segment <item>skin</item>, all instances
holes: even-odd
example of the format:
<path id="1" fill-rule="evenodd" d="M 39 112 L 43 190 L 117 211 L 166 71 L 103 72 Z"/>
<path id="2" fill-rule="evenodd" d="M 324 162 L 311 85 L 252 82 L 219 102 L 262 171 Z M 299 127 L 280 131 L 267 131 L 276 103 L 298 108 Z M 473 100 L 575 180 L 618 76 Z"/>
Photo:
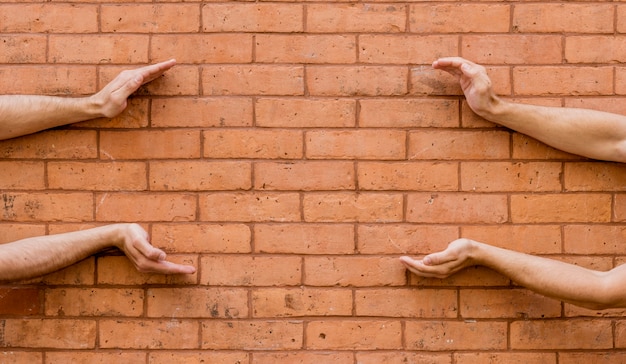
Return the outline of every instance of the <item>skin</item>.
<path id="1" fill-rule="evenodd" d="M 528 135 L 556 148 L 575 154 L 597 159 L 621 162 L 626 162 L 626 117 L 599 111 L 570 108 L 558 108 L 518 104 L 506 101 L 496 95 L 484 67 L 459 57 L 449 57 L 434 61 L 433 67 L 450 73 L 458 79 L 470 107 L 474 112 L 488 120 Z M 399 259 L 412 273 L 422 277 L 445 278 L 467 267 L 479 265 L 488 267 L 510 278 L 517 283 L 538 293 L 580 306 L 592 309 L 626 308 L 626 264 L 606 272 L 596 271 L 554 260 L 504 249 L 468 239 L 459 239 L 450 243 L 445 250 L 430 254 L 420 259 L 404 256 Z"/>
<path id="2" fill-rule="evenodd" d="M 106 248 L 116 247 L 123 251 L 139 271 L 166 274 L 190 274 L 196 272 L 193 266 L 176 264 L 166 260 L 166 254 L 161 250 L 152 246 L 149 241 L 147 232 L 137 224 L 114 224 L 86 230 L 54 235 L 34 237 L 0 245 L 0 281 L 9 281 L 32 278 L 59 270 Z M 157 78 L 176 64 L 175 59 L 164 62 L 124 71 L 97 93 L 84 98 L 69 98 L 45 96 L 15 95 L 0 96 L 0 125 L 4 126 L 0 132 L 0 139 L 8 139 L 50 128 L 100 117 L 115 117 L 126 108 L 128 97 L 144 84 Z"/>

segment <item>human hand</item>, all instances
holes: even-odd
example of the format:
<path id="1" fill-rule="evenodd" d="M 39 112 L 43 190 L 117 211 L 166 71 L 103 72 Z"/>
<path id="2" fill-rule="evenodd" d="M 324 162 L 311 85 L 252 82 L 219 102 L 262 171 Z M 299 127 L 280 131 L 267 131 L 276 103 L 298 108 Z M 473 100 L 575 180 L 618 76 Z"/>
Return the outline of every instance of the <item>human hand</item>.
<path id="1" fill-rule="evenodd" d="M 187 265 L 178 264 L 167 261 L 165 252 L 151 245 L 148 239 L 148 234 L 142 227 L 137 224 L 124 224 L 122 228 L 122 238 L 118 246 L 132 262 L 138 271 L 146 273 L 175 274 L 190 274 L 195 272 L 195 267 Z"/>
<path id="2" fill-rule="evenodd" d="M 405 265 L 407 269 L 418 276 L 432 278 L 445 278 L 469 266 L 476 265 L 473 256 L 477 242 L 467 239 L 457 239 L 449 244 L 447 248 L 440 252 L 430 254 L 419 260 L 404 256 L 400 257 L 400 261 Z"/>
<path id="3" fill-rule="evenodd" d="M 501 101 L 493 91 L 491 81 L 487 74 L 485 67 L 479 65 L 460 57 L 447 57 L 439 59 L 432 63 L 433 68 L 443 70 L 451 74 L 457 78 L 469 105 L 472 110 L 479 115 L 488 118 L 495 105 Z"/>
<path id="4" fill-rule="evenodd" d="M 100 111 L 101 116 L 108 117 L 114 117 L 121 113 L 126 107 L 128 97 L 144 84 L 154 80 L 160 76 L 175 65 L 176 61 L 173 59 L 163 62 L 146 66 L 131 70 L 124 70 L 101 90 L 90 98 L 96 104 Z"/>

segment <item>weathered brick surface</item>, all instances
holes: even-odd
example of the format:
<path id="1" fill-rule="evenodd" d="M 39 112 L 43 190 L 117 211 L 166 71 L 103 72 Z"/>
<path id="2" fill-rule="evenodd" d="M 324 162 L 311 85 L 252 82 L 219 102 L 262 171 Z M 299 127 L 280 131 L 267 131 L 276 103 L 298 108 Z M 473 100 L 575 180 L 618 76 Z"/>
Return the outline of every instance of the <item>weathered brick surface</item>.
<path id="1" fill-rule="evenodd" d="M 10 0 L 0 4 L 0 94 L 90 95 L 124 69 L 176 57 L 178 64 L 159 79 L 140 89 L 122 114 L 112 119 L 101 118 L 0 142 L 0 243 L 120 222 L 139 222 L 172 261 L 194 265 L 198 272 L 184 277 L 139 273 L 119 251 L 106 251 L 50 275 L 0 286 L 0 363 L 69 363 L 314 363 L 557 364 L 626 362 L 626 310 L 588 310 L 534 294 L 490 269 L 474 266 L 443 280 L 411 276 L 396 259 L 401 255 L 421 256 L 444 248 L 451 240 L 466 237 L 526 253 L 540 255 L 603 271 L 626 262 L 626 169 L 622 164 L 592 161 L 554 149 L 536 140 L 483 120 L 471 111 L 455 78 L 429 66 L 439 56 L 460 55 L 486 66 L 497 93 L 523 103 L 588 108 L 626 114 L 626 4 L 608 1 L 315 1 L 105 1 L 92 0 L 39 2 Z"/>

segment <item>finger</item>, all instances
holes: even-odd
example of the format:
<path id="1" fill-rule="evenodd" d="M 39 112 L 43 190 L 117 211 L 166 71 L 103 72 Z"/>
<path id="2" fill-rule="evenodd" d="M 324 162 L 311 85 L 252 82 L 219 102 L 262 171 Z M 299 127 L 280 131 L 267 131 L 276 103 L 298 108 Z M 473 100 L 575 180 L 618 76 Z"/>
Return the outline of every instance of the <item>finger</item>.
<path id="1" fill-rule="evenodd" d="M 135 70 L 142 78 L 142 84 L 147 83 L 157 78 L 176 64 L 176 59 L 170 59 L 170 60 L 146 66 Z"/>
<path id="2" fill-rule="evenodd" d="M 195 267 L 188 265 L 179 264 L 164 260 L 158 261 L 147 260 L 141 263 L 143 264 L 137 266 L 138 270 L 145 273 L 172 274 L 192 274 L 196 271 Z"/>
<path id="3" fill-rule="evenodd" d="M 415 260 L 408 257 L 401 257 L 400 259 L 407 269 L 417 276 L 428 278 L 444 278 L 448 275 L 441 271 L 440 267 L 427 266 L 423 264 L 422 260 Z"/>
<path id="4" fill-rule="evenodd" d="M 142 256 L 150 260 L 155 261 L 164 261 L 166 258 L 166 253 L 160 249 L 153 246 L 148 242 L 147 237 L 139 238 L 133 241 L 133 248 Z"/>

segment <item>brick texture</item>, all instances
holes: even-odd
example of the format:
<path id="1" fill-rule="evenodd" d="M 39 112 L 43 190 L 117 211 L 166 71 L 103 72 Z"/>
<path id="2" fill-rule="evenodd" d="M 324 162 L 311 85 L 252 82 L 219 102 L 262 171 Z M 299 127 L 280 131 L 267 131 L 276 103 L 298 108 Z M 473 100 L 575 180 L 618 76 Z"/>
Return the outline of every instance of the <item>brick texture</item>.
<path id="1" fill-rule="evenodd" d="M 493 124 L 472 113 L 454 77 L 431 68 L 431 62 L 441 56 L 460 55 L 486 66 L 496 92 L 519 102 L 555 106 L 583 107 L 626 114 L 626 5 L 618 1 L 414 1 L 410 2 L 276 1 L 48 1 L 12 0 L 0 3 L 0 94 L 90 95 L 124 69 L 176 57 L 178 64 L 161 78 L 139 89 L 123 113 L 112 119 L 101 118 L 0 142 L 0 243 L 119 222 L 138 222 L 150 233 L 152 243 L 166 251 L 170 260 L 196 266 L 197 273 L 181 277 L 139 273 L 119 251 L 104 251 L 58 272 L 23 282 L 4 283 L 0 288 L 0 363 L 72 363 L 313 363 L 557 364 L 626 362 L 626 310 L 590 311 L 532 293 L 489 269 L 474 266 L 443 280 L 411 276 L 396 259 L 401 255 L 420 256 L 443 248 L 460 236 L 605 271 L 626 261 L 626 173 L 623 165 L 589 160 L 553 149 L 531 138 Z"/>

